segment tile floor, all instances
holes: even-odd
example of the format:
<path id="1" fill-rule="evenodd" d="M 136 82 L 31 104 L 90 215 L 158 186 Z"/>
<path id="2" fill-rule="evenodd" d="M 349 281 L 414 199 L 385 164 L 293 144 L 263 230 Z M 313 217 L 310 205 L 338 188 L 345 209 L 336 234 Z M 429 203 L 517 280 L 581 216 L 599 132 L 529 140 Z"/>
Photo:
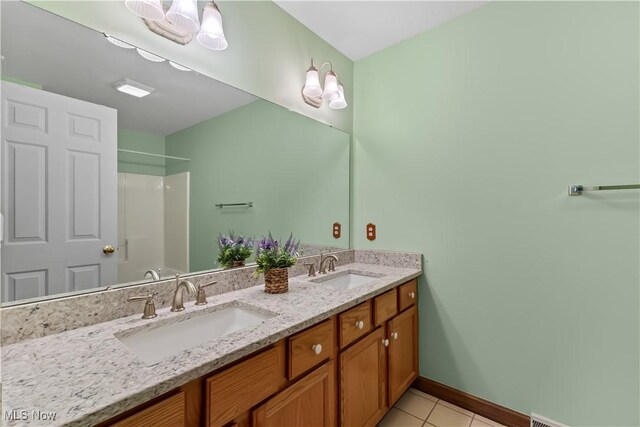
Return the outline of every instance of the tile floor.
<path id="1" fill-rule="evenodd" d="M 504 427 L 503 425 L 459 407 L 414 389 L 410 388 L 397 402 L 377 427 Z"/>

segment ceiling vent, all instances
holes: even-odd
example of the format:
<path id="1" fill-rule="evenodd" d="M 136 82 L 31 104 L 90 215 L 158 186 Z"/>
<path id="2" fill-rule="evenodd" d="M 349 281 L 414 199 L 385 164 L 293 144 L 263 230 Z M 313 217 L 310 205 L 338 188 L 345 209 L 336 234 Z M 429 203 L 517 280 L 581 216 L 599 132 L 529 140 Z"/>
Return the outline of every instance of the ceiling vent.
<path id="1" fill-rule="evenodd" d="M 561 423 L 539 415 L 531 412 L 531 422 L 530 426 L 533 427 L 570 427 Z"/>

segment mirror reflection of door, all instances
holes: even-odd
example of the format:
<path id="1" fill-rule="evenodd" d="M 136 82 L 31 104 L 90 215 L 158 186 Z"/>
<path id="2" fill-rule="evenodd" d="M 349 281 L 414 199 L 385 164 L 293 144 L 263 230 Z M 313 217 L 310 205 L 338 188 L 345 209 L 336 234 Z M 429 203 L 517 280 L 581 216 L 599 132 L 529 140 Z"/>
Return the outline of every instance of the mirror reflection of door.
<path id="1" fill-rule="evenodd" d="M 117 257 L 113 252 L 116 241 L 116 182 L 117 116 L 113 109 L 14 83 L 2 82 L 2 156 L 2 179 L 3 185 L 2 210 L 5 216 L 6 228 L 2 250 L 2 301 L 10 301 L 95 288 L 104 283 L 114 283 L 117 278 Z"/>
<path id="2" fill-rule="evenodd" d="M 302 241 L 303 256 L 348 247 L 350 135 L 158 56 L 143 55 L 133 46 L 25 2 L 3 2 L 1 19 L 2 83 L 2 158 L 0 162 L 1 213 L 6 216 L 1 252 L 2 304 L 94 290 L 110 285 L 125 286 L 174 277 L 175 273 L 193 273 L 218 269 L 218 234 L 234 232 L 257 238 L 270 232 L 282 240 L 291 234 Z M 334 222 L 343 224 L 342 239 L 335 239 L 332 233 Z M 201 55 L 217 55 L 207 49 Z"/>

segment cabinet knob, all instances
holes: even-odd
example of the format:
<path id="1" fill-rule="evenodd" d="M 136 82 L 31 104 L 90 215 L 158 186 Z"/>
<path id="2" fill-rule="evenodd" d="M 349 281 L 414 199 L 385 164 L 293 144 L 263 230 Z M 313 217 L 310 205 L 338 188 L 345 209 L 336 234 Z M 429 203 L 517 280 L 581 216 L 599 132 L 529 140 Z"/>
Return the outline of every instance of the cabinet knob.
<path id="1" fill-rule="evenodd" d="M 322 350 L 322 345 L 320 344 L 316 344 L 312 346 L 312 348 L 313 352 L 317 355 L 321 354 Z"/>
<path id="2" fill-rule="evenodd" d="M 396 340 L 398 339 L 398 334 L 397 332 L 393 332 L 392 335 L 393 339 Z"/>
<path id="3" fill-rule="evenodd" d="M 389 341 L 388 339 L 384 339 L 383 338 L 382 343 L 385 347 L 388 347 L 389 345 Z"/>
<path id="4" fill-rule="evenodd" d="M 364 322 L 362 321 L 357 321 L 356 324 L 357 329 L 358 329 L 362 330 L 364 327 Z"/>
<path id="5" fill-rule="evenodd" d="M 415 294 L 414 292 L 410 292 L 409 295 L 410 298 L 413 299 L 415 298 Z"/>

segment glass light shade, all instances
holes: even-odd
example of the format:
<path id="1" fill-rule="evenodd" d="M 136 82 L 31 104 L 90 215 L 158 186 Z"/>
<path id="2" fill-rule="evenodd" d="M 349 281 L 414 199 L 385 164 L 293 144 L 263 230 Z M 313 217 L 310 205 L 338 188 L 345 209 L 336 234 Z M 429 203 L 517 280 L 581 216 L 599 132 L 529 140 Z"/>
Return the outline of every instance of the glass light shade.
<path id="1" fill-rule="evenodd" d="M 153 62 L 162 62 L 166 59 L 161 57 L 139 48 L 136 48 L 137 51 L 143 58 Z"/>
<path id="2" fill-rule="evenodd" d="M 153 21 L 162 21 L 165 17 L 164 11 L 160 0 L 125 0 L 125 6 L 133 13 L 142 18 L 147 19 Z"/>
<path id="3" fill-rule="evenodd" d="M 198 16 L 197 0 L 174 0 L 169 10 L 166 14 L 166 20 L 188 32 L 197 32 L 200 28 L 200 24 Z"/>
<path id="4" fill-rule="evenodd" d="M 329 107 L 333 109 L 343 109 L 347 107 L 347 103 L 344 94 L 344 89 L 342 84 L 338 83 L 339 98 L 329 102 Z"/>
<path id="5" fill-rule="evenodd" d="M 322 89 L 320 85 L 318 71 L 313 65 L 307 70 L 305 85 L 303 89 L 303 94 L 308 97 L 313 98 L 317 98 L 322 96 Z"/>
<path id="6" fill-rule="evenodd" d="M 326 101 L 333 101 L 339 98 L 340 94 L 339 95 L 337 77 L 333 71 L 328 71 L 325 78 L 324 91 L 321 97 Z"/>
<path id="7" fill-rule="evenodd" d="M 212 50 L 223 50 L 227 48 L 228 44 L 224 35 L 221 15 L 217 6 L 212 2 L 206 5 L 204 9 L 202 25 L 200 31 L 196 37 L 196 40 L 203 46 Z"/>

